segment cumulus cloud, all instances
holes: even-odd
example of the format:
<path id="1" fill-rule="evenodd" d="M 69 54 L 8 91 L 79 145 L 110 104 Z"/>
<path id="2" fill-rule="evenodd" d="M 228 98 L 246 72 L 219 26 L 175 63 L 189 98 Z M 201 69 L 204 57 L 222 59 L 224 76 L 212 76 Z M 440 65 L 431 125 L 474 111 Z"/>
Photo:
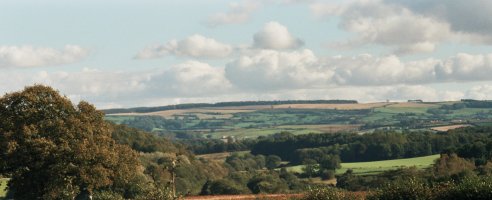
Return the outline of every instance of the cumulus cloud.
<path id="1" fill-rule="evenodd" d="M 261 8 L 261 3 L 254 1 L 245 1 L 247 0 L 237 3 L 230 3 L 229 7 L 229 11 L 221 13 L 217 13 L 209 17 L 207 23 L 210 27 L 214 27 L 222 25 L 233 24 L 239 24 L 247 22 L 250 18 L 253 12 L 254 13 L 260 6 Z"/>
<path id="2" fill-rule="evenodd" d="M 211 95 L 227 94 L 227 91 L 231 89 L 231 85 L 228 80 L 224 77 L 224 69 L 211 66 L 207 64 L 194 61 L 189 61 L 171 67 L 167 69 L 157 69 L 145 71 L 124 72 L 112 71 L 103 71 L 91 69 L 84 69 L 80 71 L 68 71 L 50 72 L 46 71 L 32 72 L 17 72 L 8 70 L 4 73 L 0 73 L 0 91 L 4 92 L 8 92 L 22 89 L 25 85 L 40 84 L 49 85 L 59 90 L 75 101 L 86 100 L 94 103 L 98 105 L 109 106 L 116 106 L 115 102 L 121 105 L 127 105 L 137 106 L 136 102 L 144 102 L 162 98 L 195 98 L 208 97 Z"/>
<path id="3" fill-rule="evenodd" d="M 253 46 L 257 48 L 270 49 L 293 49 L 301 47 L 304 43 L 303 41 L 291 35 L 287 28 L 281 24 L 277 22 L 269 22 L 265 24 L 262 30 L 261 30 L 253 36 L 254 42 Z"/>
<path id="4" fill-rule="evenodd" d="M 416 14 L 410 10 L 404 7 L 391 4 L 386 4 L 377 0 L 370 0 L 368 1 L 358 1 L 339 5 L 318 3 L 311 5 L 311 9 L 314 14 L 320 16 L 324 15 L 337 16 L 341 18 L 339 26 L 343 29 L 350 32 L 356 33 L 356 36 L 348 41 L 337 44 L 335 46 L 350 47 L 355 47 L 368 44 L 376 44 L 386 46 L 393 48 L 392 52 L 398 54 L 407 54 L 431 52 L 434 51 L 437 45 L 453 36 L 451 29 L 449 24 L 440 20 Z"/>
<path id="5" fill-rule="evenodd" d="M 208 64 L 195 61 L 187 61 L 187 62 L 176 65 L 167 70 L 155 74 L 150 76 L 149 91 L 161 92 L 157 95 L 162 96 L 166 93 L 171 94 L 178 94 L 182 96 L 191 96 L 210 95 L 224 92 L 230 89 L 231 85 L 225 77 L 224 68 L 213 67 Z"/>
<path id="6" fill-rule="evenodd" d="M 444 59 L 427 59 L 403 62 L 400 58 L 393 56 L 376 57 L 369 55 L 361 55 L 353 57 L 345 57 L 339 56 L 325 59 L 323 65 L 327 66 L 335 72 L 333 79 L 338 85 L 380 85 L 403 84 L 413 84 L 436 83 L 459 81 L 464 81 L 468 82 L 475 81 L 490 81 L 492 78 L 488 75 L 492 74 L 492 54 L 478 54 L 474 55 L 462 53 Z"/>
<path id="7" fill-rule="evenodd" d="M 226 57 L 232 53 L 233 47 L 230 45 L 219 42 L 212 38 L 208 38 L 201 35 L 196 34 L 180 41 L 174 40 L 162 45 L 157 45 L 149 46 L 139 52 L 134 58 L 141 59 L 147 59 L 163 57 L 168 55 L 183 56 L 187 56 L 195 58 L 222 58 Z"/>
<path id="8" fill-rule="evenodd" d="M 57 65 L 68 64 L 80 61 L 88 55 L 89 51 L 79 46 L 73 45 L 67 45 L 61 50 L 56 49 L 43 47 L 23 46 L 0 46 L 0 68 L 21 67 L 33 67 L 50 66 Z"/>
<path id="9" fill-rule="evenodd" d="M 492 11 L 492 2 L 484 0 L 461 1 L 457 0 L 442 0 L 432 1 L 418 0 L 414 1 L 394 0 L 357 0 L 346 3 L 339 4 L 327 3 L 314 3 L 310 5 L 312 13 L 317 16 L 336 16 L 340 18 L 339 27 L 349 32 L 355 33 L 355 36 L 347 41 L 333 44 L 337 47 L 356 47 L 373 44 L 389 47 L 392 49 L 391 53 L 400 55 L 433 52 L 440 43 L 447 42 L 461 42 L 475 44 L 490 44 L 492 40 L 492 19 L 486 15 Z"/>
<path id="10" fill-rule="evenodd" d="M 435 80 L 434 66 L 440 62 L 439 60 L 429 59 L 407 62 L 401 61 L 398 57 L 393 55 L 381 57 L 376 57 L 367 54 L 351 57 L 338 56 L 324 59 L 325 65 L 332 69 L 335 73 L 333 81 L 340 85 L 385 85 L 406 83 L 406 84 L 429 83 Z"/>
<path id="11" fill-rule="evenodd" d="M 475 86 L 469 89 L 466 93 L 466 98 L 481 100 L 491 100 L 492 98 L 492 85 L 488 84 L 484 85 L 481 85 Z"/>
<path id="12" fill-rule="evenodd" d="M 258 50 L 250 53 L 250 55 L 244 55 L 230 63 L 227 64 L 225 70 L 227 78 L 235 85 L 241 88 L 259 90 L 266 90 L 286 88 L 296 88 L 309 87 L 312 85 L 325 85 L 333 74 L 330 70 L 322 70 L 319 65 L 319 60 L 312 51 L 306 50 L 287 52 L 283 52 L 271 50 Z"/>
<path id="13" fill-rule="evenodd" d="M 480 54 L 474 55 L 461 53 L 445 60 L 435 67 L 436 75 L 438 79 L 443 80 L 465 80 L 469 81 L 486 80 L 491 80 L 490 74 L 492 74 L 492 54 Z"/>
<path id="14" fill-rule="evenodd" d="M 405 84 L 411 85 L 463 81 L 469 82 L 474 81 L 492 81 L 490 74 L 492 74 L 492 54 L 482 54 L 472 55 L 463 53 L 444 59 L 436 59 L 432 58 L 412 61 L 404 61 L 394 55 L 378 57 L 367 54 L 352 56 L 317 57 L 312 51 L 306 49 L 295 51 L 255 50 L 246 53 L 237 59 L 227 64 L 225 68 L 226 76 L 235 86 L 245 89 L 264 90 L 298 88 L 310 89 L 337 86 L 379 86 Z"/>
<path id="15" fill-rule="evenodd" d="M 492 1 L 484 0 L 470 0 L 466 1 L 458 0 L 432 0 L 434 1 L 418 0 L 409 1 L 403 0 L 385 0 L 384 2 L 388 4 L 395 4 L 406 7 L 414 12 L 428 17 L 432 17 L 446 22 L 450 24 L 452 30 L 456 32 L 462 32 L 474 35 L 479 38 L 488 43 L 492 42 L 492 20 L 490 17 L 490 13 L 492 13 Z"/>

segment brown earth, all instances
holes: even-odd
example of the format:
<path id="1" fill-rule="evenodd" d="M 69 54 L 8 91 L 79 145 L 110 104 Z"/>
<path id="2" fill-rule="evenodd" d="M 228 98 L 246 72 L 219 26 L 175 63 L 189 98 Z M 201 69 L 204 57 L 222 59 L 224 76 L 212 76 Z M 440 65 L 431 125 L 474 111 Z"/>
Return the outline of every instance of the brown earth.
<path id="1" fill-rule="evenodd" d="M 460 125 L 450 125 L 446 126 L 432 127 L 431 130 L 440 131 L 444 132 L 450 130 L 464 127 L 468 127 L 472 125 L 466 124 L 462 124 Z"/>

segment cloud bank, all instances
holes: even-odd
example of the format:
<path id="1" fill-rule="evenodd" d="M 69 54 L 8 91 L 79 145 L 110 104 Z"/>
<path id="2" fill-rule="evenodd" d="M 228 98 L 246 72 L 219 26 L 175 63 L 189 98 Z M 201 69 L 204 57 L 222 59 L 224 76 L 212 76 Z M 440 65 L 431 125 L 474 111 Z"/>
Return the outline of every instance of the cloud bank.
<path id="1" fill-rule="evenodd" d="M 80 61 L 88 56 L 89 52 L 88 50 L 76 45 L 67 45 L 61 50 L 51 48 L 41 47 L 36 47 L 25 45 L 27 46 L 0 46 L 0 68 L 10 68 L 21 67 L 25 68 L 30 67 L 38 67 L 60 65 L 64 64 L 68 64 Z"/>

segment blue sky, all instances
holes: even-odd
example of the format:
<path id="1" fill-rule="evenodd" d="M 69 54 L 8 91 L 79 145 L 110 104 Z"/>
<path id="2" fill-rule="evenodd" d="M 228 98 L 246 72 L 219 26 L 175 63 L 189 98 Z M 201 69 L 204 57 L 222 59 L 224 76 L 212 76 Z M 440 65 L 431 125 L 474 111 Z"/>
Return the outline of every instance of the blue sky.
<path id="1" fill-rule="evenodd" d="M 38 1 L 30 0 L 2 0 L 0 6 L 0 93 L 11 92 L 36 83 L 51 85 L 75 101 L 86 100 L 101 108 L 163 105 L 179 103 L 250 100 L 311 99 L 354 99 L 364 102 L 391 100 L 422 99 L 429 101 L 456 100 L 463 98 L 492 99 L 492 22 L 487 13 L 492 10 L 492 3 L 485 0 L 460 1 L 456 0 L 413 1 L 395 0 L 363 0 L 341 1 L 301 0 L 194 0 L 168 1 L 146 0 L 69 1 L 53 0 Z"/>

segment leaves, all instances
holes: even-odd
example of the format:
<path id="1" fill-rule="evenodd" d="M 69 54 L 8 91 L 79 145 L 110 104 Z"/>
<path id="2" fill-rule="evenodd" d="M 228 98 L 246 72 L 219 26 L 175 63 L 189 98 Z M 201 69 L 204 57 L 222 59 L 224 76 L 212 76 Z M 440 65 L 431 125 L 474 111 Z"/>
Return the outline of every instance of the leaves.
<path id="1" fill-rule="evenodd" d="M 1 160 L 4 166 L 1 172 L 11 174 L 12 178 L 9 186 L 14 189 L 14 198 L 19 199 L 34 199 L 41 197 L 48 199 L 71 199 L 84 192 L 91 193 L 95 190 L 114 186 L 119 181 L 123 186 L 135 175 L 139 164 L 136 153 L 128 147 L 117 144 L 111 137 L 111 128 L 103 119 L 103 113 L 96 110 L 94 106 L 86 102 L 81 102 L 75 107 L 67 98 L 60 95 L 50 87 L 37 85 L 35 86 L 27 87 L 21 92 L 10 93 L 0 99 L 0 148 L 2 149 Z"/>

